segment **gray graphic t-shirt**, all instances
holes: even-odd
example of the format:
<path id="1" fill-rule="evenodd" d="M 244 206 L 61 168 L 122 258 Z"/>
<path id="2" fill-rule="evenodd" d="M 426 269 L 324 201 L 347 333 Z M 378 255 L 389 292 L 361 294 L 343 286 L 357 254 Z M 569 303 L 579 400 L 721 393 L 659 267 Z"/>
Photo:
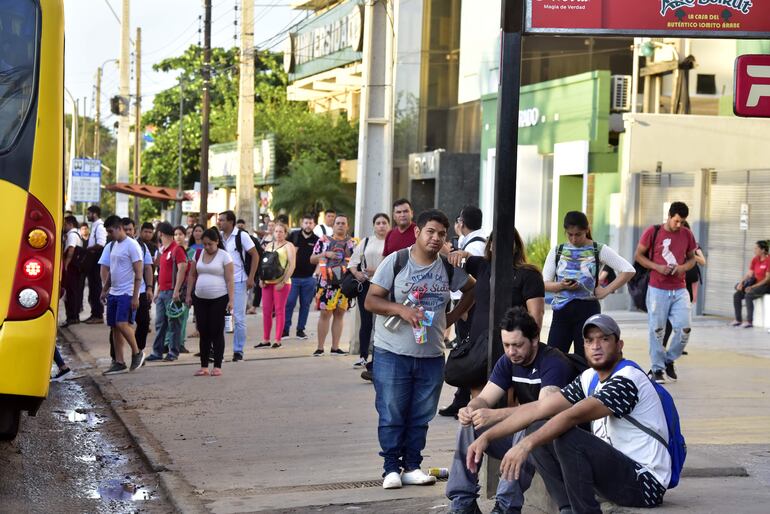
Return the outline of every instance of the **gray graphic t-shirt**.
<path id="1" fill-rule="evenodd" d="M 446 306 L 450 299 L 450 292 L 462 289 L 468 280 L 468 276 L 462 268 L 454 268 L 451 285 L 445 266 L 439 257 L 429 266 L 420 266 L 412 259 L 410 247 L 410 256 L 408 262 L 395 278 L 394 290 L 396 303 L 403 303 L 411 291 L 419 291 L 420 305 L 425 309 L 430 325 L 426 326 L 427 338 L 425 344 L 416 344 L 412 326 L 402 320 L 395 332 L 384 327 L 386 316 L 377 315 L 374 336 L 374 346 L 396 354 L 424 358 L 443 356 L 444 351 L 443 336 L 446 325 Z M 393 271 L 394 262 L 398 256 L 396 251 L 384 259 L 378 268 L 371 282 L 389 291 L 394 282 Z"/>

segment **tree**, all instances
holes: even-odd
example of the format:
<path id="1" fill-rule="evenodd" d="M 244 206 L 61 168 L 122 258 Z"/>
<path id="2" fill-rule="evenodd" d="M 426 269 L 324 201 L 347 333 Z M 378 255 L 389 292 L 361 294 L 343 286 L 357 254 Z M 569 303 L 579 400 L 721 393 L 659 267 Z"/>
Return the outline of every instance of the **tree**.
<path id="1" fill-rule="evenodd" d="M 317 213 L 327 208 L 333 207 L 339 211 L 351 213 L 354 206 L 353 196 L 346 190 L 340 179 L 339 169 L 330 161 L 306 154 L 293 161 L 290 165 L 290 172 L 281 182 L 280 186 L 274 189 L 272 204 L 274 210 L 284 210 L 297 220 L 303 213 Z"/>

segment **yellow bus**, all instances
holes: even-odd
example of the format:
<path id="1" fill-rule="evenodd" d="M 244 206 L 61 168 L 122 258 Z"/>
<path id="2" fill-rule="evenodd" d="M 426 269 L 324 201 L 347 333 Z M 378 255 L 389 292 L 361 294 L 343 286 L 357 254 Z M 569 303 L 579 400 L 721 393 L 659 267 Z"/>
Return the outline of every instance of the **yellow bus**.
<path id="1" fill-rule="evenodd" d="M 13 439 L 18 431 L 22 411 L 34 415 L 47 395 L 56 334 L 59 293 L 60 235 L 63 204 L 63 62 L 64 32 L 62 0 L 0 0 L 0 212 L 2 243 L 0 250 L 0 439 Z"/>

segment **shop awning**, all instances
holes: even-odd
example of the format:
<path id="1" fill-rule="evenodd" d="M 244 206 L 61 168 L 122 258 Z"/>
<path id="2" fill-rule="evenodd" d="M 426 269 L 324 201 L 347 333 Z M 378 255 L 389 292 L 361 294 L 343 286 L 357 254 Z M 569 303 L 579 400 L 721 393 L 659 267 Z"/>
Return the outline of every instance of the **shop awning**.
<path id="1" fill-rule="evenodd" d="M 171 188 L 140 184 L 117 183 L 104 186 L 107 190 L 139 197 L 162 201 L 177 201 L 177 189 Z M 184 194 L 183 200 L 192 200 L 192 197 L 188 194 Z"/>

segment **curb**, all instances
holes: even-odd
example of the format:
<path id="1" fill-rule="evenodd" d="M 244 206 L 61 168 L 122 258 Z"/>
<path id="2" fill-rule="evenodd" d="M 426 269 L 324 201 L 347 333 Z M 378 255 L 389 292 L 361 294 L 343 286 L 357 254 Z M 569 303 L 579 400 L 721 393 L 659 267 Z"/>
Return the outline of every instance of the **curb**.
<path id="1" fill-rule="evenodd" d="M 145 426 L 137 413 L 124 408 L 125 400 L 110 380 L 97 373 L 96 361 L 69 329 L 60 327 L 58 331 L 64 341 L 68 344 L 79 360 L 93 367 L 82 372 L 90 378 L 118 420 L 122 424 L 140 456 L 149 468 L 158 476 L 160 485 L 169 501 L 177 512 L 184 514 L 203 514 L 209 512 L 204 503 L 197 497 L 193 488 L 182 476 L 179 472 L 173 469 L 173 461 L 157 440 Z"/>

